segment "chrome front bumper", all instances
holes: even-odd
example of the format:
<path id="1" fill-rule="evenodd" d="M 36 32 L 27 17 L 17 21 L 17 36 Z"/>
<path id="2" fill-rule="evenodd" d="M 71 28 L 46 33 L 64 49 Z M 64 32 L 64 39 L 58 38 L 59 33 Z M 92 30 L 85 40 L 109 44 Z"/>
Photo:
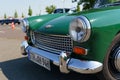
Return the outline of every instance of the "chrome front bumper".
<path id="1" fill-rule="evenodd" d="M 85 61 L 77 59 L 71 58 L 69 58 L 67 54 L 65 53 L 67 52 L 61 52 L 61 54 L 59 55 L 44 51 L 45 50 L 41 50 L 34 47 L 28 45 L 27 41 L 23 41 L 25 42 L 22 42 L 21 47 L 21 53 L 23 54 L 27 53 L 28 54 L 30 53 L 37 54 L 46 58 L 50 59 L 50 60 L 54 65 L 59 66 L 61 72 L 64 73 L 69 73 L 70 71 L 74 71 L 80 73 L 87 74 L 91 74 L 96 73 L 101 71 L 103 67 L 103 64 L 99 62 L 95 61 L 86 61 L 85 59 Z"/>

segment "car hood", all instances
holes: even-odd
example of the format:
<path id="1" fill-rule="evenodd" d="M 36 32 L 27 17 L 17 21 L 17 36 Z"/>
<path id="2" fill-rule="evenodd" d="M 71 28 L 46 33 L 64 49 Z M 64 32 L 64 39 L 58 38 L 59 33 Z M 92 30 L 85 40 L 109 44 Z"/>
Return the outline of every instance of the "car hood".
<path id="1" fill-rule="evenodd" d="M 48 15 L 42 16 L 40 17 L 35 20 L 34 19 L 31 23 L 30 22 L 31 26 L 35 26 L 33 27 L 31 27 L 34 31 L 42 33 L 57 35 L 69 35 L 69 26 L 71 21 L 75 18 L 81 15 L 85 16 L 90 22 L 90 23 L 92 27 L 90 28 L 99 28 L 99 26 L 106 26 L 110 24 L 107 24 L 107 20 L 105 20 L 109 18 L 104 14 L 108 14 L 110 12 L 114 12 L 115 10 L 120 8 L 120 7 L 111 7 L 109 8 L 93 9 L 92 10 L 84 11 L 79 13 L 69 14 L 63 14 L 65 15 L 61 14 L 56 14 L 58 15 L 54 14 L 52 15 Z M 37 22 L 37 20 L 40 22 L 36 23 L 33 22 Z M 114 14 L 110 14 L 113 16 L 114 16 Z M 42 19 L 41 22 L 39 19 Z M 104 23 L 104 24 L 101 23 L 105 22 Z M 100 23 L 102 24 L 99 24 Z"/>
<path id="2" fill-rule="evenodd" d="M 64 15 L 66 16 L 62 16 L 58 18 L 52 20 L 48 22 L 40 27 L 39 28 L 39 29 L 35 31 L 45 33 L 49 34 L 62 35 L 69 35 L 69 22 L 70 24 L 71 20 L 74 20 L 72 19 L 76 17 L 74 16 Z"/>
<path id="3" fill-rule="evenodd" d="M 45 15 L 35 16 L 27 18 L 28 22 L 29 22 L 29 26 L 31 30 L 36 30 L 43 25 L 52 20 L 61 16 L 65 15 L 67 14 L 49 14 Z"/>

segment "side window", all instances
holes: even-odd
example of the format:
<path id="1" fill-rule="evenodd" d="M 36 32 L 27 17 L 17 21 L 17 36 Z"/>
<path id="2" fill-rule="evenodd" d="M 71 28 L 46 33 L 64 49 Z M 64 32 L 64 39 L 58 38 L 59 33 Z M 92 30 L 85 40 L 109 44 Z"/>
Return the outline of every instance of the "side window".
<path id="1" fill-rule="evenodd" d="M 63 13 L 63 9 L 57 9 L 53 12 L 56 13 Z"/>
<path id="2" fill-rule="evenodd" d="M 70 9 L 65 9 L 66 14 L 68 12 L 69 12 Z"/>

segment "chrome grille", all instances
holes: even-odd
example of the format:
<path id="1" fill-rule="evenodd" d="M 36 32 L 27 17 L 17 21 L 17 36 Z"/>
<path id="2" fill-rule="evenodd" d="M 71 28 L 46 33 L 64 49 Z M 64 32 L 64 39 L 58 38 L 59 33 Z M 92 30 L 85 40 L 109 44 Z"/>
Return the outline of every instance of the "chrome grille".
<path id="1" fill-rule="evenodd" d="M 64 36 L 52 35 L 40 33 L 34 32 L 32 32 L 32 38 L 31 36 L 33 43 L 34 41 L 34 44 L 35 46 L 44 50 L 46 50 L 50 52 L 56 53 L 60 54 L 58 53 L 61 53 L 61 51 L 65 51 L 69 53 L 73 52 L 72 51 L 73 45 L 73 43 L 70 37 L 68 36 Z"/>

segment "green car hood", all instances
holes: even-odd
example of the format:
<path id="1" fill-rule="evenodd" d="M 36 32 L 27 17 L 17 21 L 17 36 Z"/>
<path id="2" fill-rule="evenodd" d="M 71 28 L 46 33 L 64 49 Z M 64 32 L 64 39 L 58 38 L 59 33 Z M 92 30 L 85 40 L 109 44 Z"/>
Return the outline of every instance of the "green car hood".
<path id="1" fill-rule="evenodd" d="M 40 29 L 36 30 L 38 32 L 46 33 L 49 34 L 62 35 L 69 35 L 69 22 L 70 24 L 71 20 L 74 20 L 72 19 L 76 17 L 75 16 L 71 16 L 65 15 L 66 16 L 62 16 L 58 18 L 52 20 L 45 24 L 38 28 Z M 49 26 L 50 26 L 50 27 L 49 28 Z"/>
<path id="2" fill-rule="evenodd" d="M 46 33 L 50 34 L 61 35 L 69 35 L 69 26 L 71 21 L 75 18 L 81 15 L 82 15 L 87 17 L 91 24 L 92 28 L 96 28 L 95 27 L 97 28 L 102 26 L 106 26 L 108 24 L 107 19 L 108 21 L 108 17 L 106 15 L 113 10 L 113 13 L 116 9 L 120 9 L 119 7 L 112 7 L 108 8 L 94 9 L 93 9 L 86 11 L 81 12 L 72 14 L 64 15 L 60 17 L 52 19 L 50 21 L 50 18 L 48 22 L 48 19 L 44 25 L 44 23 L 40 23 L 43 25 L 39 25 L 39 28 L 35 30 L 38 32 Z M 103 23 L 104 24 L 99 24 L 99 23 Z M 43 15 L 42 17 L 44 17 Z M 104 22 L 103 20 L 104 18 Z"/>
<path id="3" fill-rule="evenodd" d="M 67 14 L 49 14 L 45 15 L 35 16 L 27 18 L 28 21 L 30 26 L 29 26 L 31 30 L 35 30 L 39 28 L 39 27 L 53 19 L 57 18 L 61 16 L 66 15 Z"/>

